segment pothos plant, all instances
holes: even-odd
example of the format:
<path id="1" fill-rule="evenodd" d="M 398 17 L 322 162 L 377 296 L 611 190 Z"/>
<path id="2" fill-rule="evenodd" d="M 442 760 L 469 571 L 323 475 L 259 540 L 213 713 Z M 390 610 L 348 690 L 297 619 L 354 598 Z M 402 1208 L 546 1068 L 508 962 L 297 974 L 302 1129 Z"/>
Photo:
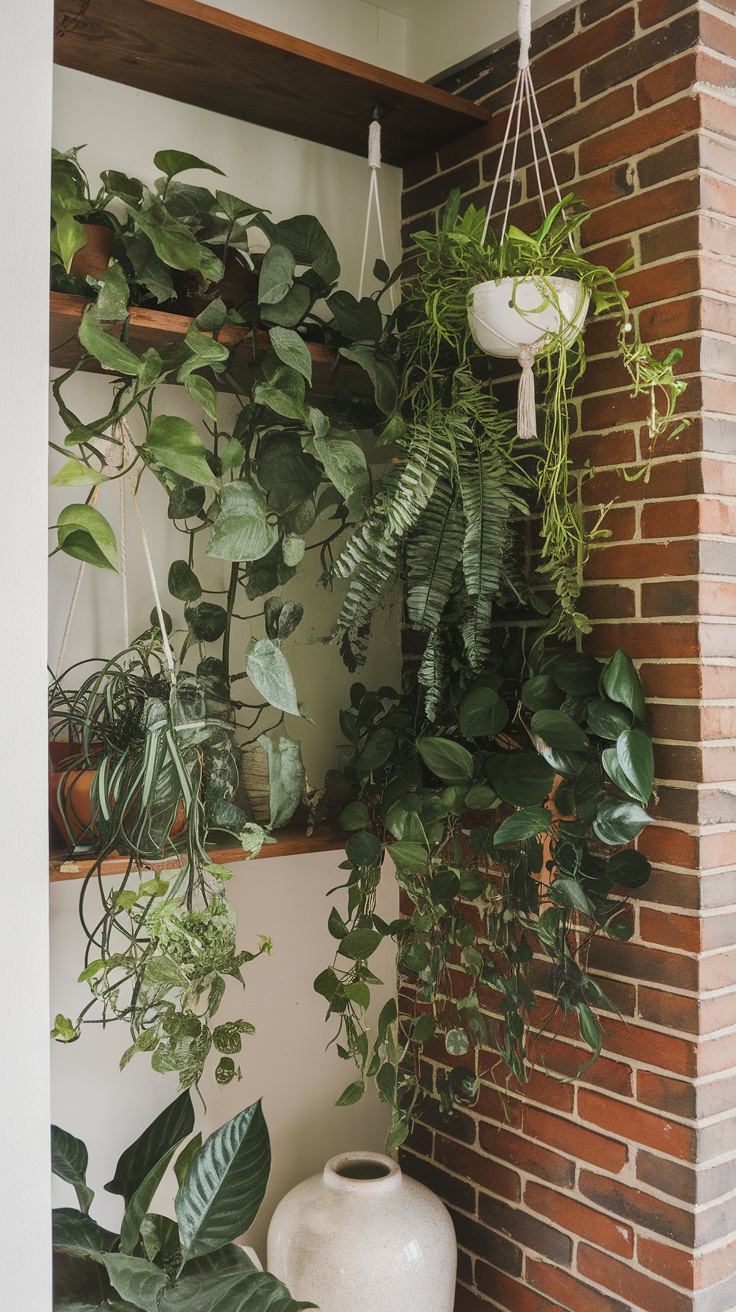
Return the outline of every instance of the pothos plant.
<path id="1" fill-rule="evenodd" d="M 449 609 L 461 627 L 467 663 L 479 673 L 488 659 L 493 608 L 512 599 L 549 613 L 544 633 L 568 642 L 590 628 L 578 605 L 583 568 L 591 546 L 605 534 L 603 506 L 594 525 L 584 525 L 578 476 L 572 472 L 569 449 L 571 399 L 585 368 L 584 339 L 553 338 L 543 360 L 544 386 L 539 400 L 545 417 L 542 444 L 518 443 L 512 416 L 502 412 L 493 382 L 489 393 L 487 356 L 473 343 L 468 320 L 469 297 L 474 284 L 507 276 L 532 276 L 547 287 L 553 273 L 576 279 L 591 293 L 594 314 L 620 318 L 619 355 L 632 380 L 634 392 L 649 397 L 648 432 L 651 444 L 672 429 L 673 411 L 686 384 L 673 375 L 682 352 L 675 348 L 660 362 L 642 340 L 619 281 L 628 264 L 613 272 L 586 259 L 579 249 L 580 230 L 589 209 L 572 195 L 553 209 L 538 232 L 529 235 L 512 226 L 500 244 L 491 232 L 483 243 L 484 214 L 471 205 L 460 217 L 458 192 L 452 194 L 436 232 L 416 232 L 416 270 L 402 285 L 399 400 L 382 436 L 400 448 L 378 485 L 369 513 L 346 543 L 333 571 L 350 582 L 334 635 L 354 664 L 362 655 L 373 610 L 396 575 L 405 573 L 408 620 L 428 638 L 420 674 L 430 715 L 437 710 L 448 670 L 448 652 L 443 636 Z M 519 519 L 529 508 L 541 515 L 540 549 L 525 562 L 519 544 Z"/>
<path id="2" fill-rule="evenodd" d="M 314 981 L 338 1027 L 336 1038 L 340 1054 L 358 1065 L 358 1078 L 343 1092 L 341 1104 L 360 1100 L 370 1078 L 392 1111 L 389 1147 L 403 1141 L 418 1098 L 435 1095 L 444 1111 L 475 1101 L 482 1080 L 503 1088 L 512 1077 L 523 1085 L 564 1023 L 574 1017 L 591 1062 L 599 1055 L 605 1023 L 594 1011 L 617 1012 L 587 967 L 591 945 L 598 934 L 625 941 L 632 934 L 626 896 L 646 883 L 651 870 L 647 858 L 630 846 L 646 824 L 653 783 L 653 756 L 640 683 L 630 660 L 619 650 L 607 664 L 572 650 L 543 657 L 536 672 L 518 687 L 519 652 L 511 642 L 502 656 L 473 672 L 459 654 L 453 661 L 446 699 L 434 724 L 427 720 L 418 684 L 400 695 L 388 687 L 372 693 L 357 683 L 340 723 L 351 745 L 344 773 L 355 794 L 339 821 L 351 833 L 346 845 L 347 913 L 333 906 L 328 925 L 336 943 L 335 961 Z M 387 1001 L 373 1030 L 366 1017 L 376 979 L 370 960 L 386 938 L 396 943 L 399 978 L 414 1000 L 399 1020 L 396 1001 Z M 378 885 L 394 871 L 409 904 L 408 914 L 388 925 L 375 912 Z M 420 1065 L 423 1051 L 439 1064 L 436 1089 L 425 1088 Z"/>
<path id="3" fill-rule="evenodd" d="M 106 1191 L 121 1198 L 122 1214 L 119 1234 L 103 1228 L 89 1214 L 94 1195 L 86 1180 L 88 1153 L 84 1142 L 58 1127 L 52 1126 L 51 1153 L 53 1173 L 75 1189 L 78 1207 L 60 1207 L 53 1210 L 54 1312 L 202 1312 L 203 1307 L 218 1312 L 295 1312 L 315 1305 L 294 1300 L 277 1277 L 259 1269 L 236 1239 L 252 1225 L 264 1197 L 271 1166 L 270 1141 L 260 1102 L 246 1108 L 202 1142 L 201 1134 L 194 1135 L 194 1113 L 190 1095 L 186 1092 L 160 1114 L 120 1158 Z M 173 1218 L 151 1210 L 168 1167 L 173 1164 L 178 1186 Z"/>

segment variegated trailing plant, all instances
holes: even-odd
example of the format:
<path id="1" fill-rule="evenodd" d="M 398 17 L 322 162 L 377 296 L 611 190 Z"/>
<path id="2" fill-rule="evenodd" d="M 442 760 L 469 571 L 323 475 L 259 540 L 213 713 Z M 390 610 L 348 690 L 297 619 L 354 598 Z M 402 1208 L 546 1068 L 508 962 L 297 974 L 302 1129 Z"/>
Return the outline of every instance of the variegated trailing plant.
<path id="1" fill-rule="evenodd" d="M 75 1190 L 78 1208 L 62 1207 L 53 1210 L 54 1281 L 53 1312 L 204 1312 L 296 1312 L 316 1305 L 294 1300 L 284 1285 L 274 1276 L 259 1269 L 243 1247 L 235 1242 L 253 1223 L 264 1198 L 271 1165 L 270 1141 L 260 1102 L 243 1110 L 202 1142 L 201 1134 L 194 1135 L 194 1112 L 188 1091 L 167 1107 L 120 1157 L 112 1179 L 104 1188 L 121 1199 L 123 1211 L 119 1234 L 103 1228 L 89 1214 L 94 1195 L 86 1180 L 88 1153 L 83 1141 L 53 1125 L 51 1143 L 52 1172 Z M 151 1210 L 170 1163 L 174 1169 L 178 1185 L 174 1218 Z"/>
<path id="2" fill-rule="evenodd" d="M 543 633 L 567 642 L 590 630 L 578 604 L 583 568 L 591 547 L 607 533 L 601 526 L 606 506 L 593 526 L 583 524 L 579 476 L 573 472 L 569 452 L 571 398 L 586 366 L 583 335 L 570 345 L 555 339 L 543 362 L 543 442 L 518 443 L 514 417 L 502 411 L 488 382 L 488 359 L 473 342 L 468 323 L 468 301 L 473 285 L 507 275 L 543 278 L 556 274 L 581 281 L 591 293 L 594 313 L 620 318 L 619 353 L 635 389 L 649 398 L 648 430 L 651 450 L 664 433 L 674 436 L 673 409 L 686 384 L 673 375 L 682 352 L 675 348 L 660 362 L 641 338 L 618 281 L 628 264 L 614 273 L 585 259 L 578 247 L 581 226 L 590 211 L 572 195 L 553 208 L 538 232 L 529 235 L 512 226 L 500 244 L 491 232 L 483 243 L 484 214 L 471 206 L 459 216 L 459 192 L 452 195 L 436 232 L 415 233 L 416 270 L 402 286 L 399 401 L 382 434 L 399 448 L 378 486 L 368 515 L 359 525 L 336 562 L 334 573 L 349 580 L 348 593 L 334 635 L 354 669 L 364 653 L 372 612 L 399 572 L 405 580 L 408 619 L 428 639 L 420 673 L 430 717 L 437 711 L 448 673 L 448 652 L 443 636 L 449 611 L 462 633 L 469 667 L 480 673 L 491 651 L 491 621 L 494 608 L 511 600 L 534 606 L 548 616 Z M 525 552 L 518 523 L 529 510 L 540 513 L 539 549 Z"/>
<path id="3" fill-rule="evenodd" d="M 599 1055 L 608 1013 L 618 1010 L 589 971 L 590 944 L 601 934 L 621 942 L 632 934 L 627 895 L 647 882 L 651 864 L 630 845 L 646 824 L 653 785 L 653 758 L 641 687 L 631 661 L 620 651 L 606 664 L 570 649 L 546 656 L 520 687 L 518 641 L 507 634 L 506 647 L 480 673 L 470 670 L 456 642 L 445 699 L 434 723 L 425 716 L 421 685 L 370 692 L 357 683 L 340 723 L 351 745 L 344 775 L 354 797 L 341 814 L 341 825 L 351 832 L 346 846 L 347 912 L 332 907 L 328 925 L 336 943 L 335 961 L 314 982 L 337 1026 L 337 1050 L 359 1068 L 339 1102 L 358 1102 L 371 1078 L 393 1112 L 388 1147 L 402 1143 L 419 1099 L 436 1098 L 444 1112 L 475 1102 L 482 1082 L 501 1089 L 525 1084 L 535 1066 L 543 1067 L 556 1034 L 575 1017 L 580 1042 L 570 1055 L 582 1070 Z M 405 1005 L 401 1017 L 392 998 L 369 1026 L 367 1013 L 376 979 L 370 960 L 384 939 L 394 940 Z M 388 925 L 375 912 L 380 879 L 395 875 L 408 903 L 405 915 Z M 436 1082 L 427 1081 L 422 1054 L 437 1064 Z"/>

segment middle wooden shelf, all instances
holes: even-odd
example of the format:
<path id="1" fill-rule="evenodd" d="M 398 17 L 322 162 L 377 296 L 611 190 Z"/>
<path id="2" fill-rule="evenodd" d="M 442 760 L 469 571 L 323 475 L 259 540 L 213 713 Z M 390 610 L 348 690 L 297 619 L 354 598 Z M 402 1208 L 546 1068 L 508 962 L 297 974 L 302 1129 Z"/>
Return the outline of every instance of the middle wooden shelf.
<path id="1" fill-rule="evenodd" d="M 84 352 L 76 335 L 83 313 L 90 302 L 83 297 L 53 292 L 50 297 L 50 362 L 52 368 L 71 369 L 80 359 Z M 129 312 L 126 341 L 137 354 L 152 346 L 157 349 L 183 341 L 194 320 L 189 316 L 141 307 L 132 307 Z M 306 342 L 313 366 L 312 393 L 318 396 L 326 396 L 345 389 L 363 396 L 371 395 L 371 383 L 365 371 L 351 362 L 340 358 L 332 349 L 322 343 Z M 226 324 L 217 337 L 227 346 L 242 346 L 244 352 L 253 347 L 253 331 L 247 327 Z M 88 357 L 82 366 L 85 371 L 108 373 L 94 357 Z M 265 352 L 269 346 L 268 333 L 259 330 L 256 335 L 256 348 Z M 111 323 L 105 327 L 114 337 L 121 338 L 123 324 Z M 217 387 L 217 379 L 214 375 L 212 380 Z"/>

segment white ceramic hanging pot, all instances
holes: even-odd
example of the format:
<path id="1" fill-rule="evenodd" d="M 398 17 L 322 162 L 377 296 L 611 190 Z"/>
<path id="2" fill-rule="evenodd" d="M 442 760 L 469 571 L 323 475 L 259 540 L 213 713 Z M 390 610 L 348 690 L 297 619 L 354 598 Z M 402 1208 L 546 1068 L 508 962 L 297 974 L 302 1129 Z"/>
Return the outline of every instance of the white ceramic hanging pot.
<path id="1" fill-rule="evenodd" d="M 455 1298 L 457 1249 L 453 1226 L 447 1209 L 431 1191 L 405 1175 L 391 1158 L 380 1154 L 352 1152 L 331 1159 L 320 1174 L 300 1184 L 285 1197 L 275 1211 L 268 1233 L 267 1269 L 284 1282 L 294 1298 L 315 1303 L 324 1312 L 452 1312 Z"/>
<path id="2" fill-rule="evenodd" d="M 518 358 L 522 347 L 530 347 L 536 355 L 552 348 L 561 335 L 567 346 L 571 345 L 582 331 L 591 295 L 580 282 L 568 278 L 530 275 L 525 277 L 509 277 L 474 285 L 469 304 L 469 323 L 473 338 L 479 348 L 489 355 L 508 358 Z"/>

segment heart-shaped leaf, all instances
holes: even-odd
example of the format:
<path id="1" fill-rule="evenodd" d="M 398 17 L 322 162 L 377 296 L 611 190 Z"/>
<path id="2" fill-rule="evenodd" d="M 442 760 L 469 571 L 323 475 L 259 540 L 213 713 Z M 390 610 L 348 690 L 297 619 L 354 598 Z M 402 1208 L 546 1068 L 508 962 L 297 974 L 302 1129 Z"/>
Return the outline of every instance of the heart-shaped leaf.
<path id="1" fill-rule="evenodd" d="M 274 517 L 269 517 L 265 497 L 251 480 L 242 479 L 225 485 L 220 493 L 220 506 L 206 550 L 207 556 L 234 561 L 252 561 L 262 559 L 273 547 L 278 539 L 278 527 Z"/>

